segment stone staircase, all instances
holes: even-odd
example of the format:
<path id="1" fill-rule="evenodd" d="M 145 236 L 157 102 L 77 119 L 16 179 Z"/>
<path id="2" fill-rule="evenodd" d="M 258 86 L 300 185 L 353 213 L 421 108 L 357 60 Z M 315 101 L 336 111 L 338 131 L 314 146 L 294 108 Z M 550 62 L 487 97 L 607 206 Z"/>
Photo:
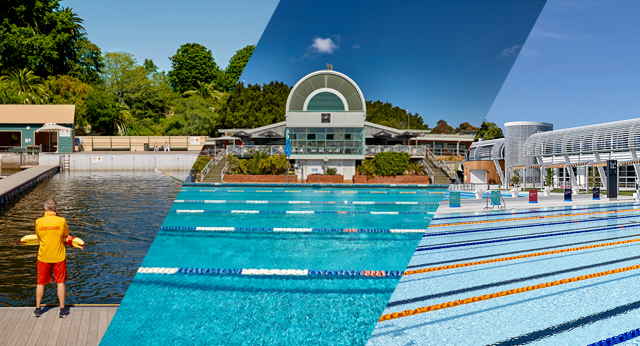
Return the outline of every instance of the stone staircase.
<path id="1" fill-rule="evenodd" d="M 222 182 L 221 175 L 227 161 L 225 156 L 216 166 L 214 166 L 204 178 L 202 182 L 213 183 L 218 183 Z"/>
<path id="2" fill-rule="evenodd" d="M 451 180 L 443 170 L 435 166 L 429 159 L 425 159 L 424 161 L 434 174 L 434 181 L 429 183 L 434 184 L 440 184 L 449 185 L 451 182 Z"/>

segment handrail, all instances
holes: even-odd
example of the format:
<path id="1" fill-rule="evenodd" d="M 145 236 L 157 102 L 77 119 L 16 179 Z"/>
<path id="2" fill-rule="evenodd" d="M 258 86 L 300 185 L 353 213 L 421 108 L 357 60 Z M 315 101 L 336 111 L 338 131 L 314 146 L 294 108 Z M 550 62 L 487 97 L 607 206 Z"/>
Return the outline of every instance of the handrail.
<path id="1" fill-rule="evenodd" d="M 435 174 L 426 163 L 424 157 L 422 160 L 422 164 L 423 170 L 428 177 L 429 175 L 429 180 L 432 185 L 434 183 L 435 175 Z"/>
<path id="2" fill-rule="evenodd" d="M 438 158 L 433 154 L 429 148 L 426 148 L 426 155 L 429 160 L 437 167 L 444 171 L 447 176 L 451 179 L 457 179 L 456 174 L 443 160 Z"/>
<path id="3" fill-rule="evenodd" d="M 227 161 L 221 172 L 221 182 L 224 182 L 224 177 L 227 170 L 230 164 L 230 163 L 231 162 Z"/>
<path id="4" fill-rule="evenodd" d="M 216 166 L 223 160 L 226 155 L 225 150 L 219 150 L 218 154 L 212 159 L 208 162 L 206 166 L 202 169 L 201 174 L 201 179 L 204 179 L 211 169 Z"/>
<path id="5" fill-rule="evenodd" d="M 476 191 L 476 188 L 474 183 L 458 183 L 454 184 L 450 184 L 448 188 L 448 190 L 470 191 Z"/>

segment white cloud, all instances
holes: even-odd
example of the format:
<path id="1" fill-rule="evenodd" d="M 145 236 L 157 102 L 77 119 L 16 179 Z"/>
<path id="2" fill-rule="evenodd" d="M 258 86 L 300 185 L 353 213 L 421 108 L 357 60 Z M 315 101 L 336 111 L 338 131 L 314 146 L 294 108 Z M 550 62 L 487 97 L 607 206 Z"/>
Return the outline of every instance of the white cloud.
<path id="1" fill-rule="evenodd" d="M 358 44 L 354 44 L 352 47 L 352 49 L 361 49 L 361 46 Z"/>
<path id="2" fill-rule="evenodd" d="M 594 37 L 592 36 L 570 35 L 568 34 L 552 32 L 543 30 L 535 27 L 532 31 L 531 36 L 536 37 L 543 37 L 556 39 L 563 40 L 575 40 L 594 39 Z"/>
<path id="3" fill-rule="evenodd" d="M 516 55 L 518 51 L 522 48 L 522 45 L 517 45 L 510 47 L 503 50 L 499 55 L 501 57 L 508 57 Z"/>
<path id="4" fill-rule="evenodd" d="M 322 38 L 318 37 L 313 40 L 313 44 L 310 47 L 318 53 L 322 53 L 333 54 L 333 53 L 338 47 L 333 41 L 331 38 Z"/>

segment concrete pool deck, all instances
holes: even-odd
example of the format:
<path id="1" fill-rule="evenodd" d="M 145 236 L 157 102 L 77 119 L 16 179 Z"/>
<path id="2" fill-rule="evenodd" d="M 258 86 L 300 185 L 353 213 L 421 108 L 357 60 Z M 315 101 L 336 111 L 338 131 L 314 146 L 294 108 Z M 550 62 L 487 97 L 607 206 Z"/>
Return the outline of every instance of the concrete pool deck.
<path id="1" fill-rule="evenodd" d="M 576 195 L 572 196 L 572 201 L 568 202 L 564 201 L 564 196 L 560 193 L 552 193 L 550 197 L 538 196 L 538 203 L 529 203 L 528 197 L 511 197 L 504 198 L 506 205 L 506 210 L 519 209 L 533 209 L 549 207 L 566 207 L 588 205 L 618 203 L 624 203 L 637 202 L 637 199 L 630 196 L 620 196 L 615 200 L 610 200 L 604 196 L 599 200 L 593 200 L 591 195 Z M 502 210 L 496 206 L 492 209 L 484 209 L 487 203 L 486 199 L 461 199 L 460 203 L 460 207 L 449 207 L 449 201 L 443 199 L 435 215 L 458 213 L 487 212 Z"/>
<path id="2" fill-rule="evenodd" d="M 69 306 L 70 315 L 63 319 L 59 318 L 59 307 L 43 307 L 43 316 L 36 318 L 33 313 L 35 307 L 0 307 L 0 345 L 13 345 L 18 346 L 27 345 L 52 346 L 61 345 L 70 346 L 99 345 L 100 342 L 118 307 L 112 306 L 86 305 L 88 306 Z"/>

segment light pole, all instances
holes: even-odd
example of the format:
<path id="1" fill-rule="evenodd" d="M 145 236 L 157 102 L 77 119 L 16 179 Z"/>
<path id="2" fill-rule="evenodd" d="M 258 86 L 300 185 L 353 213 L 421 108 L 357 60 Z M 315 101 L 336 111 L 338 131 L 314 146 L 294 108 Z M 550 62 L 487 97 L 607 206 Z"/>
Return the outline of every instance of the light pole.
<path id="1" fill-rule="evenodd" d="M 410 113 L 408 109 L 407 110 L 407 129 L 411 128 L 409 126 L 409 119 L 410 121 L 409 115 Z"/>

